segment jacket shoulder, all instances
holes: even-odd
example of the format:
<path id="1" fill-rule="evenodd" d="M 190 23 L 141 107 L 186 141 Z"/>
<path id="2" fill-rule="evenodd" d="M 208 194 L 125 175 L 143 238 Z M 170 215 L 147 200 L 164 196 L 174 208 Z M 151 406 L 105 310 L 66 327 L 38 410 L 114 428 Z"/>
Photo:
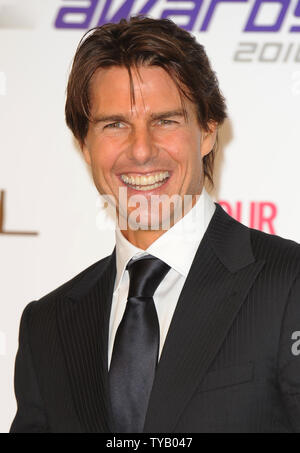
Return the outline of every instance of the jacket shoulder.
<path id="1" fill-rule="evenodd" d="M 77 274 L 69 280 L 43 296 L 39 299 L 31 302 L 25 307 L 25 311 L 37 310 L 48 307 L 49 308 L 59 299 L 68 295 L 69 291 L 73 290 L 77 285 L 81 285 L 85 282 L 91 284 L 99 278 L 109 259 L 111 255 L 105 257 L 94 263 Z"/>
<path id="2" fill-rule="evenodd" d="M 289 273 L 296 275 L 300 274 L 300 244 L 293 240 L 282 237 L 281 236 L 267 233 L 249 227 L 250 233 L 251 243 L 254 255 L 256 259 L 262 259 L 274 267 L 274 271 L 277 267 L 281 272 L 284 268 Z"/>

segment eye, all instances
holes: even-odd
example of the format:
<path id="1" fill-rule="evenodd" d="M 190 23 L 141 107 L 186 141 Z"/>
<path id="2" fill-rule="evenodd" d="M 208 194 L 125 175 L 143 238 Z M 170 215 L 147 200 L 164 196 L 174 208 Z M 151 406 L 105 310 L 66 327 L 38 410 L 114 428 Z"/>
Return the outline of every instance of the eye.
<path id="1" fill-rule="evenodd" d="M 115 123 L 111 123 L 105 126 L 104 125 L 104 129 L 106 128 L 113 129 L 117 129 L 121 128 L 119 126 L 123 124 L 120 122 L 113 122 Z"/>
<path id="2" fill-rule="evenodd" d="M 160 123 L 162 125 L 167 125 L 176 124 L 177 122 L 172 120 L 162 119 L 157 122 Z"/>

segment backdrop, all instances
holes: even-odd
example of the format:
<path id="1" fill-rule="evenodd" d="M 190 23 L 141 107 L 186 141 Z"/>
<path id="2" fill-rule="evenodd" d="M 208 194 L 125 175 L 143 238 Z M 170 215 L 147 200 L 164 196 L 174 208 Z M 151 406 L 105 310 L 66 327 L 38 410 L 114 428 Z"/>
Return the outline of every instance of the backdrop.
<path id="1" fill-rule="evenodd" d="M 269 233 L 300 241 L 300 210 L 298 204 L 300 151 L 299 147 L 300 75 L 300 0 L 196 0 L 192 1 L 164 0 L 0 0 L 0 192 L 0 380 L 0 432 L 7 432 L 16 410 L 13 386 L 14 361 L 17 349 L 19 322 L 24 306 L 57 287 L 94 262 L 111 253 L 114 245 L 114 232 L 94 186 L 89 172 L 64 122 L 65 87 L 73 56 L 80 38 L 89 28 L 140 13 L 156 18 L 171 18 L 179 25 L 192 32 L 205 47 L 220 82 L 221 89 L 227 100 L 229 117 L 222 130 L 216 168 L 216 185 L 212 195 L 215 200 L 221 202 L 228 212 L 243 223 Z"/>

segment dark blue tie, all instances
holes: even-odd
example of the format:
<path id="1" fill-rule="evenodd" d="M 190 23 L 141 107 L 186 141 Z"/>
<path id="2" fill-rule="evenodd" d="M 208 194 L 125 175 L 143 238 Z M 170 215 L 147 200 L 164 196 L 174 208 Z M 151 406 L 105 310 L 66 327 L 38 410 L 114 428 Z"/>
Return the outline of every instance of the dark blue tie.
<path id="1" fill-rule="evenodd" d="M 150 254 L 142 258 L 130 261 L 127 266 L 130 278 L 129 293 L 124 315 L 116 333 L 110 367 L 109 374 L 110 394 L 115 427 L 114 432 L 123 433 L 138 433 L 142 432 L 158 359 L 159 347 L 159 324 L 153 298 L 154 293 L 170 268 L 167 264 Z"/>

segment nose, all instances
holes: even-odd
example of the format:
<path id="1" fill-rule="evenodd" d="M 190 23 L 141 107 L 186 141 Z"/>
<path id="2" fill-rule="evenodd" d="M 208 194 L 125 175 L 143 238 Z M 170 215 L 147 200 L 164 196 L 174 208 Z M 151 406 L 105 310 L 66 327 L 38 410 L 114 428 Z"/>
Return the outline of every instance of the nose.
<path id="1" fill-rule="evenodd" d="M 143 165 L 154 158 L 157 153 L 157 150 L 154 144 L 153 139 L 151 132 L 148 127 L 145 125 L 135 129 L 132 134 L 131 142 L 129 148 L 129 158 L 139 165 Z"/>

